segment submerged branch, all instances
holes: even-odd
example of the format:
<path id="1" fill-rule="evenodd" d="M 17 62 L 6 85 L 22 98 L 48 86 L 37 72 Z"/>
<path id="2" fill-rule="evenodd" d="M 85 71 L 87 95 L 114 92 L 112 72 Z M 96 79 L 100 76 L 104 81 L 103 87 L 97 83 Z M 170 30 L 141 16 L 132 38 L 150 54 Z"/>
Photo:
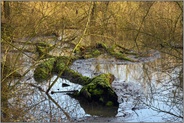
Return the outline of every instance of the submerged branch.
<path id="1" fill-rule="evenodd" d="M 78 90 L 74 90 L 72 91 L 51 91 L 51 94 L 58 93 L 74 93 L 78 92 Z"/>

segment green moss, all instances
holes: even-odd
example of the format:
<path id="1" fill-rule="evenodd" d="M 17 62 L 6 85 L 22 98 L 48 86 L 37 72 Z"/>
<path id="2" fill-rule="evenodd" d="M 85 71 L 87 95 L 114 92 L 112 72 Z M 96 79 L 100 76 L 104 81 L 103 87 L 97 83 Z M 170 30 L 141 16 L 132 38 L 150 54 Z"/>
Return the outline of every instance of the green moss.
<path id="1" fill-rule="evenodd" d="M 86 99 L 91 100 L 91 95 L 88 91 L 87 88 L 82 88 L 79 94 L 84 96 Z"/>
<path id="2" fill-rule="evenodd" d="M 88 91 L 93 94 L 91 95 L 100 95 L 104 93 L 105 92 L 101 89 L 97 88 L 98 89 L 95 89 L 91 91 Z"/>
<path id="3" fill-rule="evenodd" d="M 68 68 L 68 66 L 66 66 L 69 59 L 70 58 L 66 57 L 63 56 L 61 57 L 50 58 L 46 61 L 45 61 L 38 65 L 34 72 L 34 78 L 37 82 L 41 82 L 50 78 L 54 73 L 57 74 L 58 74 L 63 71 L 65 67 Z"/>
<path id="4" fill-rule="evenodd" d="M 56 57 L 54 58 L 50 58 L 42 63 L 38 65 L 34 72 L 34 77 L 37 82 L 42 82 L 45 80 L 47 80 L 52 77 L 53 74 L 60 74 L 61 72 L 61 78 L 63 78 L 75 83 L 82 85 L 83 85 L 83 87 L 80 91 L 79 93 L 75 94 L 75 96 L 82 97 L 89 101 L 95 101 L 101 104 L 111 106 L 118 106 L 117 97 L 116 93 L 112 90 L 111 85 L 112 81 L 114 80 L 114 76 L 111 74 L 102 74 L 91 79 L 91 78 L 83 76 L 79 73 L 69 68 L 68 64 L 70 59 L 67 57 Z M 113 103 L 108 103 L 108 101 L 110 101 Z"/>
<path id="5" fill-rule="evenodd" d="M 87 85 L 90 86 L 88 88 L 92 90 L 96 88 L 96 84 L 91 82 Z"/>
<path id="6" fill-rule="evenodd" d="M 113 106 L 113 102 L 112 101 L 108 101 L 106 104 L 106 106 Z"/>
<path id="7" fill-rule="evenodd" d="M 83 54 L 83 58 L 85 59 L 92 58 L 94 56 L 91 54 Z"/>
<path id="8" fill-rule="evenodd" d="M 83 75 L 79 73 L 74 71 L 75 70 L 69 69 L 71 68 L 66 68 L 62 75 L 60 76 L 63 78 L 67 79 L 72 82 L 75 83 L 82 85 L 86 85 L 89 84 L 90 80 L 90 78 L 85 76 L 81 76 Z"/>
<path id="9" fill-rule="evenodd" d="M 43 42 L 40 42 L 36 44 L 36 50 L 38 53 L 39 57 L 41 57 L 41 59 L 52 57 L 52 56 L 48 54 L 54 47 L 48 44 Z"/>
<path id="10" fill-rule="evenodd" d="M 113 56 L 118 59 L 130 61 L 134 61 L 132 62 L 136 61 L 132 59 L 127 57 L 127 56 L 117 51 L 113 51 L 115 50 L 113 48 L 109 48 L 108 50 L 109 54 Z"/>
<path id="11" fill-rule="evenodd" d="M 96 50 L 93 51 L 92 54 L 94 57 L 98 56 L 102 53 L 100 51 L 96 49 Z"/>
<path id="12" fill-rule="evenodd" d="M 87 51 L 81 55 L 84 57 L 82 58 L 86 59 L 96 57 L 100 55 L 102 53 L 100 51 L 95 49 L 96 50 L 90 51 L 87 52 Z"/>
<path id="13" fill-rule="evenodd" d="M 96 57 L 100 55 L 102 53 L 101 50 L 97 49 L 97 47 L 88 46 L 88 47 L 81 46 L 81 47 L 76 48 L 74 52 L 75 54 L 76 52 L 76 57 L 77 55 L 79 59 L 80 58 L 84 59 Z"/>
<path id="14" fill-rule="evenodd" d="M 95 86 L 98 82 L 98 86 L 99 85 L 103 86 L 101 87 L 108 86 L 110 87 L 112 82 L 114 79 L 114 75 L 113 75 L 109 73 L 105 74 L 102 74 L 93 78 L 92 81 L 94 85 L 95 83 Z M 90 84 L 91 84 L 91 83 L 90 82 Z"/>
<path id="15" fill-rule="evenodd" d="M 125 48 L 118 45 L 113 45 L 109 48 L 106 44 L 102 43 L 97 43 L 95 47 L 90 47 L 92 46 L 86 47 L 78 47 L 75 51 L 76 55 L 77 53 L 78 58 L 84 58 L 84 59 L 96 57 L 103 53 L 107 53 L 114 57 L 118 59 L 129 61 L 135 62 L 137 61 L 128 57 L 127 58 L 127 54 L 137 55 L 137 53 L 133 53 L 129 50 Z M 126 51 L 122 51 L 122 49 L 124 50 Z"/>
<path id="16" fill-rule="evenodd" d="M 34 77 L 35 81 L 39 82 L 43 82 L 44 80 L 48 80 L 52 75 L 53 65 L 54 67 L 55 58 L 52 58 L 48 59 L 49 60 L 43 62 L 37 66 L 34 72 Z"/>
<path id="17" fill-rule="evenodd" d="M 43 54 L 43 53 L 47 53 L 48 51 L 48 49 L 50 46 L 44 43 L 39 43 L 41 44 L 36 45 L 38 53 Z"/>
<path id="18" fill-rule="evenodd" d="M 118 104 L 117 100 L 117 96 L 115 92 L 112 90 L 111 85 L 112 81 L 114 80 L 114 76 L 111 74 L 102 74 L 98 76 L 97 76 L 90 80 L 90 83 L 84 86 L 81 90 L 79 94 L 79 96 L 85 97 L 87 100 L 91 100 L 96 101 L 104 105 L 106 105 L 107 101 L 112 101 L 113 103 L 113 105 L 117 106 Z M 83 95 L 84 94 L 86 95 Z M 89 96 L 86 96 L 87 95 Z"/>
<path id="19" fill-rule="evenodd" d="M 43 54 L 44 52 L 44 47 L 38 46 L 37 47 L 37 51 L 39 54 Z"/>
<path id="20" fill-rule="evenodd" d="M 55 61 L 53 72 L 57 74 L 58 74 L 63 71 L 65 67 L 68 68 L 69 64 L 70 66 L 69 61 L 70 59 L 69 58 L 64 56 L 59 56 L 61 57 L 57 57 Z"/>
<path id="21" fill-rule="evenodd" d="M 104 100 L 101 96 L 101 98 L 99 98 L 99 100 L 102 104 L 104 101 Z"/>
<path id="22" fill-rule="evenodd" d="M 88 77 L 82 76 L 80 73 L 76 72 L 73 70 L 69 68 L 70 62 L 68 57 L 62 56 L 60 57 L 50 58 L 46 61 L 45 61 L 37 66 L 37 67 L 34 72 L 34 77 L 37 82 L 41 82 L 45 80 L 47 80 L 54 74 L 60 75 L 61 77 L 70 81 L 74 83 L 82 85 L 86 85 L 89 84 L 90 80 L 89 82 L 90 78 Z M 72 62 L 72 59 L 71 60 Z"/>
<path id="23" fill-rule="evenodd" d="M 41 47 L 50 47 L 52 46 L 44 42 L 40 42 L 35 45 L 37 45 Z"/>

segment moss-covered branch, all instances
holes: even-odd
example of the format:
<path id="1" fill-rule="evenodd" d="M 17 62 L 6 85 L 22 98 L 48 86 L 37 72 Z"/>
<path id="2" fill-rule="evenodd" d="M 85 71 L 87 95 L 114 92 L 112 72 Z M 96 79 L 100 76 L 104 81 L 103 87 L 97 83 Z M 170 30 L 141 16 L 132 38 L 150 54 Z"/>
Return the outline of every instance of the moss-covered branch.
<path id="1" fill-rule="evenodd" d="M 44 81 L 45 80 L 47 80 L 53 76 L 52 71 L 54 66 L 55 58 L 51 58 L 49 59 L 46 61 L 45 61 L 38 65 L 34 72 L 34 77 L 35 81 L 39 82 L 40 83 Z"/>
<path id="2" fill-rule="evenodd" d="M 34 72 L 34 79 L 38 82 L 40 83 L 51 78 L 54 74 L 58 75 L 62 70 L 64 72 L 61 75 L 61 77 L 66 79 L 72 82 L 77 84 L 84 85 L 88 84 L 88 80 L 91 78 L 83 76 L 77 72 L 76 72 L 73 70 L 68 67 L 70 66 L 65 66 L 68 64 L 66 64 L 69 59 L 68 57 L 63 56 L 61 57 L 49 58 L 49 59 L 38 65 Z"/>
<path id="3" fill-rule="evenodd" d="M 86 84 L 90 83 L 90 78 L 85 76 L 83 76 L 80 74 L 76 72 L 75 71 L 68 68 L 63 72 L 62 76 L 61 74 L 61 78 L 63 78 L 69 80 L 71 82 L 82 85 L 88 85 Z"/>
<path id="4" fill-rule="evenodd" d="M 129 49 L 123 48 L 123 47 L 119 45 L 115 45 L 110 47 L 107 46 L 103 43 L 97 43 L 95 47 L 90 46 L 88 47 L 79 47 L 79 48 L 75 50 L 76 56 L 77 54 L 78 58 L 82 58 L 86 59 L 87 58 L 91 58 L 96 57 L 102 54 L 106 53 L 113 57 L 115 57 L 117 59 L 129 61 L 135 62 L 137 60 L 133 59 L 132 59 L 128 57 L 129 54 L 133 55 L 137 55 L 138 54 L 134 52 L 133 54 L 132 51 L 128 50 Z"/>
<path id="5" fill-rule="evenodd" d="M 102 74 L 98 76 L 91 79 L 91 78 L 83 76 L 77 72 L 76 72 L 68 67 L 69 66 L 66 66 L 67 57 L 58 57 L 54 58 L 50 58 L 42 63 L 38 65 L 34 72 L 34 79 L 38 82 L 40 83 L 51 78 L 54 74 L 58 74 L 57 75 L 62 71 L 61 78 L 63 78 L 69 80 L 70 82 L 78 84 L 83 85 L 83 87 L 80 91 L 79 93 L 75 94 L 75 97 L 78 98 L 78 97 L 88 101 L 94 101 L 106 106 L 118 106 L 117 97 L 116 93 L 112 90 L 111 85 L 114 79 L 114 76 L 111 74 Z"/>

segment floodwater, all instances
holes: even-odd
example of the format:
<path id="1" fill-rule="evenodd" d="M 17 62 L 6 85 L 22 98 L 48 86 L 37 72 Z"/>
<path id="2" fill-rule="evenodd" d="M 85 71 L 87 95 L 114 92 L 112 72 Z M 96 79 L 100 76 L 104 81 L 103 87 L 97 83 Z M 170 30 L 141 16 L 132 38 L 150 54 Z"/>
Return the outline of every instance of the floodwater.
<path id="1" fill-rule="evenodd" d="M 142 63 L 131 64 L 131 63 L 126 64 L 125 65 L 123 61 L 121 65 L 118 61 L 118 64 L 109 62 L 104 59 L 96 59 L 78 60 L 74 62 L 71 68 L 86 76 L 93 77 L 102 73 L 112 73 L 116 78 L 112 84 L 113 89 L 117 93 L 118 97 L 119 106 L 118 111 L 114 118 L 106 119 L 107 121 L 112 122 L 120 122 L 124 121 L 129 122 L 162 122 L 167 119 L 171 118 L 171 116 L 160 111 L 155 111 L 151 109 L 151 106 L 158 109 L 166 111 L 170 111 L 175 114 L 178 114 L 180 109 L 178 109 L 177 105 L 170 107 L 169 103 L 171 99 L 172 92 L 176 89 L 172 85 L 177 79 L 178 73 L 182 68 L 176 68 L 170 73 L 162 72 L 161 64 L 159 63 L 161 59 L 159 57 L 154 60 L 153 58 L 150 62 Z M 180 89 L 180 95 L 182 92 Z M 168 104 L 165 104 L 167 100 Z M 180 106 L 182 104 L 180 101 Z M 98 121 L 98 118 L 95 119 Z"/>
<path id="2" fill-rule="evenodd" d="M 77 100 L 71 97 L 65 93 L 57 93 L 51 94 L 51 91 L 67 91 L 80 90 L 83 86 L 76 84 L 72 83 L 67 80 L 60 78 L 57 81 L 51 89 L 49 93 L 50 96 L 46 95 L 45 92 L 41 91 L 37 88 L 30 86 L 30 83 L 40 87 L 45 91 L 47 90 L 49 86 L 58 76 L 53 76 L 49 81 L 39 84 L 34 80 L 33 75 L 34 69 L 31 69 L 19 83 L 19 89 L 22 89 L 20 94 L 21 100 L 22 105 L 26 105 L 28 108 L 27 112 L 25 116 L 25 121 L 46 122 L 57 122 L 68 121 L 66 114 L 70 117 L 70 122 L 83 122 L 87 121 L 96 122 L 167 122 L 182 122 L 183 110 L 183 100 L 182 89 L 176 87 L 173 84 L 180 80 L 178 78 L 181 67 L 176 67 L 169 71 L 166 71 L 163 66 L 164 64 L 163 59 L 161 54 L 157 57 L 153 58 L 145 62 L 133 63 L 122 61 L 114 61 L 114 59 L 104 59 L 104 57 L 93 58 L 89 59 L 77 60 L 71 65 L 71 69 L 75 70 L 85 76 L 94 77 L 103 73 L 110 73 L 114 75 L 115 79 L 112 85 L 113 90 L 117 93 L 118 97 L 119 107 L 117 108 L 112 108 L 99 106 L 95 106 L 87 104 L 82 104 Z M 29 60 L 30 58 L 24 55 L 22 65 L 24 69 L 23 72 L 30 69 L 32 62 Z M 15 98 L 9 99 L 9 102 L 13 104 L 16 99 Z M 63 83 L 71 85 L 67 87 L 62 87 Z"/>
<path id="3" fill-rule="evenodd" d="M 176 118 L 171 115 L 164 113 L 160 111 L 155 111 L 151 109 L 151 106 L 154 106 L 160 110 L 169 111 L 175 114 L 180 114 L 180 108 L 183 109 L 181 104 L 172 104 L 172 99 L 169 98 L 174 94 L 172 92 L 177 89 L 173 87 L 173 84 L 177 79 L 180 68 L 176 68 L 170 73 L 166 73 L 162 72 L 159 62 L 160 58 L 146 63 L 126 64 L 112 64 L 103 60 L 103 62 L 98 62 L 98 59 L 76 60 L 71 67 L 71 68 L 77 71 L 85 76 L 92 77 L 96 76 L 102 73 L 112 73 L 116 78 L 112 84 L 113 89 L 117 93 L 119 105 L 118 109 L 108 108 L 102 107 L 98 107 L 90 105 L 81 104 L 76 100 L 72 98 L 65 93 L 61 93 L 49 94 L 61 107 L 70 116 L 72 121 L 78 122 L 89 121 L 130 122 L 161 122 L 165 121 L 169 119 L 177 119 L 177 121 L 181 121 L 181 118 Z M 67 120 L 65 115 L 63 113 L 47 96 L 44 92 L 40 92 L 39 90 L 34 88 L 34 92 L 28 97 L 30 101 L 26 102 L 31 106 L 38 103 L 33 109 L 29 111 L 29 117 L 31 116 L 30 120 L 41 121 L 60 121 Z M 60 77 L 50 91 L 61 91 L 80 90 L 82 86 L 75 84 L 61 78 Z M 40 86 L 46 91 L 50 83 L 55 80 L 57 76 L 53 76 L 50 82 L 45 82 L 38 86 Z M 32 77 L 29 81 L 25 81 L 28 83 L 36 83 Z M 28 78 L 33 76 L 33 71 L 30 71 L 27 76 Z M 67 87 L 62 87 L 62 82 L 71 85 Z M 183 94 L 182 93 L 181 89 L 179 93 Z M 154 68 L 151 67 L 154 66 Z"/>

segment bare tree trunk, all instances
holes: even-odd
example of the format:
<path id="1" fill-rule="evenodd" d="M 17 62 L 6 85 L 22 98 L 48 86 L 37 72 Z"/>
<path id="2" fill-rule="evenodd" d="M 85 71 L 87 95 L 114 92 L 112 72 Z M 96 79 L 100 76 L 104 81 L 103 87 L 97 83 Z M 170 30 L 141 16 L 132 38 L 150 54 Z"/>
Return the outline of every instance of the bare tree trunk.
<path id="1" fill-rule="evenodd" d="M 11 2 L 8 1 L 4 1 L 3 4 L 4 11 L 4 15 L 5 19 L 8 19 L 10 16 L 10 7 L 9 3 Z"/>
<path id="2" fill-rule="evenodd" d="M 102 2 L 103 6 L 103 11 L 102 9 L 103 15 L 103 20 L 102 18 L 103 22 L 103 26 L 101 35 L 103 36 L 107 31 L 107 27 L 108 23 L 107 13 L 109 2 L 109 1 L 105 2 Z M 104 42 L 106 38 L 105 37 L 101 38 L 103 39 Z"/>
<path id="3" fill-rule="evenodd" d="M 90 36 L 90 42 L 91 46 L 95 46 L 96 43 L 95 38 L 93 34 L 95 33 L 95 28 L 94 28 L 96 24 L 95 20 L 96 22 L 96 5 L 97 7 L 96 2 L 92 2 L 92 10 L 90 14 L 91 14 L 91 20 L 90 18 L 89 29 L 90 27 L 89 31 L 91 35 Z"/>
<path id="4" fill-rule="evenodd" d="M 9 111 L 8 108 L 9 110 L 8 101 L 9 94 L 8 90 L 9 92 L 8 86 L 6 82 L 2 82 L 1 87 L 1 117 L 3 122 L 5 122 L 9 120 Z"/>

